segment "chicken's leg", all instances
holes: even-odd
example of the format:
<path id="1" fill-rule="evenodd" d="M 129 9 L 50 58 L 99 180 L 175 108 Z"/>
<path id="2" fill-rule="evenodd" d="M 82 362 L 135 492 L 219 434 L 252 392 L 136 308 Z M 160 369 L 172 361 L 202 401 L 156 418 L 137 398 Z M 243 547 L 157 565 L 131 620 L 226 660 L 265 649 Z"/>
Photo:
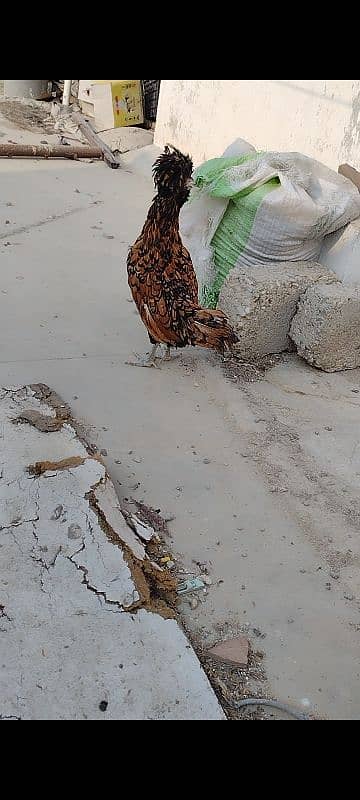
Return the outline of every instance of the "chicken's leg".
<path id="1" fill-rule="evenodd" d="M 157 349 L 160 346 L 156 343 L 153 347 L 151 352 L 148 357 L 143 358 L 136 355 L 138 359 L 135 363 L 130 361 L 124 363 L 127 365 L 138 367 L 142 367 L 149 368 L 153 367 L 155 368 L 159 368 L 159 366 L 155 361 Z"/>

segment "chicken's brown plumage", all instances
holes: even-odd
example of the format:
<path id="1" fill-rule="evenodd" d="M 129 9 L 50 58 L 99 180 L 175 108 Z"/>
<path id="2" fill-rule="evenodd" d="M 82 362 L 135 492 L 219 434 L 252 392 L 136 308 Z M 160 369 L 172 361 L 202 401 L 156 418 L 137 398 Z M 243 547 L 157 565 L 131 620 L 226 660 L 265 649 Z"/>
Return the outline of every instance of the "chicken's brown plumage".
<path id="1" fill-rule="evenodd" d="M 182 243 L 179 231 L 179 215 L 181 207 L 189 197 L 193 165 L 191 159 L 174 148 L 167 148 L 154 165 L 154 179 L 157 192 L 141 234 L 131 249 L 128 258 L 128 279 L 133 298 L 153 345 L 162 344 L 176 348 L 190 345 L 213 349 L 223 352 L 231 348 L 238 340 L 222 311 L 204 309 L 199 305 L 197 280 L 190 255 Z"/>

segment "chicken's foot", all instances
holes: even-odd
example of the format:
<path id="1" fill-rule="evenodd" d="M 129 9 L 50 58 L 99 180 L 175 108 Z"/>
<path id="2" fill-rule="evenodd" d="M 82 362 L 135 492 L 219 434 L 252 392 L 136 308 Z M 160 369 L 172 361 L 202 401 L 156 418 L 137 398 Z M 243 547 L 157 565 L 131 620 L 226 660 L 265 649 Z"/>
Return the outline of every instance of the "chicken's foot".
<path id="1" fill-rule="evenodd" d="M 133 362 L 129 361 L 125 362 L 127 365 L 137 367 L 149 368 L 153 367 L 158 369 L 160 368 L 156 361 L 156 353 L 159 346 L 158 344 L 154 345 L 150 354 L 146 357 L 142 357 L 135 353 L 137 360 Z"/>

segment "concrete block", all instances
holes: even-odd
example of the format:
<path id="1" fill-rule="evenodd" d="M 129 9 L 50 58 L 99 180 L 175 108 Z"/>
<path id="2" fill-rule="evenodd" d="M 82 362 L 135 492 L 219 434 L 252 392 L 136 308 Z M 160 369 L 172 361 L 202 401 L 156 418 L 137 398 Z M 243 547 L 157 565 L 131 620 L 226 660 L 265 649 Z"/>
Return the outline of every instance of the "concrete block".
<path id="1" fill-rule="evenodd" d="M 319 259 L 321 264 L 334 272 L 340 280 L 347 284 L 360 285 L 360 217 L 338 231 L 325 237 Z"/>
<path id="2" fill-rule="evenodd" d="M 239 337 L 238 352 L 245 357 L 254 357 L 283 352 L 291 348 L 289 333 L 291 322 L 296 312 L 299 300 L 308 287 L 318 282 L 331 283 L 337 280 L 336 276 L 328 270 L 315 262 L 286 262 L 257 267 L 252 269 L 240 268 L 233 269 L 226 280 L 220 295 L 219 306 L 228 316 Z"/>
<path id="3" fill-rule="evenodd" d="M 298 311 L 293 320 L 290 333 L 300 355 L 311 364 L 327 372 L 333 372 L 360 367 L 360 287 L 347 287 L 342 284 L 313 286 L 307 290 L 300 302 Z"/>

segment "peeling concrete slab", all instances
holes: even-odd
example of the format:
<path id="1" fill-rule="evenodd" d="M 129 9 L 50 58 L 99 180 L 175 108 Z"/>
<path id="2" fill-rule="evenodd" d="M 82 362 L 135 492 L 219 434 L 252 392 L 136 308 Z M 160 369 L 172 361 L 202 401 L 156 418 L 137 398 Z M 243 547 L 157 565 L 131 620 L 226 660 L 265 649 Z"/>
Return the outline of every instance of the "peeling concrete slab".
<path id="1" fill-rule="evenodd" d="M 148 576 L 161 573 L 160 568 L 151 562 L 143 540 L 125 522 L 114 487 L 102 462 L 89 453 L 66 406 L 44 386 L 0 390 L 0 550 L 1 558 L 0 591 L 0 720 L 141 719 L 224 719 L 223 713 L 193 650 L 175 619 L 166 619 L 153 611 Z"/>

